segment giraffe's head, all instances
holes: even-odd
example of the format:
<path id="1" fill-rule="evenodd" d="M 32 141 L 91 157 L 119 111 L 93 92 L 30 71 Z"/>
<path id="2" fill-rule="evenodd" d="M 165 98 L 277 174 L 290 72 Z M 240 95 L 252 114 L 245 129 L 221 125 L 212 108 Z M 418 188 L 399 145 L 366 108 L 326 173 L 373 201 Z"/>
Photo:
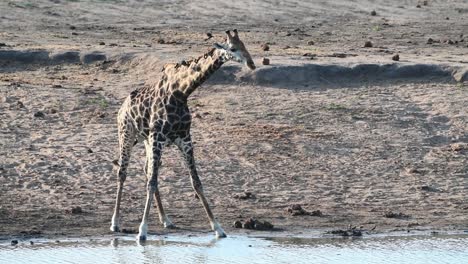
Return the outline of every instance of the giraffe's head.
<path id="1" fill-rule="evenodd" d="M 235 28 L 232 35 L 230 31 L 226 31 L 227 39 L 226 37 L 226 42 L 221 44 L 217 43 L 213 44 L 215 48 L 222 51 L 227 60 L 233 60 L 240 63 L 245 64 L 249 69 L 254 70 L 256 67 L 249 53 L 244 44 L 240 39 L 238 35 L 238 32 Z"/>

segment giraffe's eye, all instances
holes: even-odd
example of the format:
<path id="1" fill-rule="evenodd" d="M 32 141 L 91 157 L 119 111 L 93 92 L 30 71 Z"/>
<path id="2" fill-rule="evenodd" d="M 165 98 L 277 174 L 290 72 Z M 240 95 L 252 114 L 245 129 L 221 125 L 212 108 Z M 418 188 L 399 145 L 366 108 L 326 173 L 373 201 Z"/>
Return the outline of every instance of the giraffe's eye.
<path id="1" fill-rule="evenodd" d="M 238 50 L 234 48 L 231 48 L 230 51 L 232 52 L 236 52 Z"/>

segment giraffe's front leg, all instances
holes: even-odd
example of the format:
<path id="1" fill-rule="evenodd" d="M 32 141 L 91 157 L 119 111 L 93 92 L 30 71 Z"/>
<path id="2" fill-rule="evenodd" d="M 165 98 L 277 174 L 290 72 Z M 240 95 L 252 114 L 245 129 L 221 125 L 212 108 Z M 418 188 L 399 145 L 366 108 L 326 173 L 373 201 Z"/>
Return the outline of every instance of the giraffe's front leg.
<path id="1" fill-rule="evenodd" d="M 146 187 L 147 191 L 147 195 L 144 212 L 143 216 L 142 221 L 139 227 L 139 234 L 137 235 L 137 239 L 142 240 L 146 240 L 147 238 L 148 224 L 149 214 L 153 198 L 157 190 L 158 186 L 158 182 L 157 178 L 158 174 L 158 170 L 162 149 L 163 143 L 156 141 L 157 136 L 150 136 L 149 143 L 151 147 L 151 151 L 147 154 L 148 158 L 147 171 L 147 185 Z"/>
<path id="2" fill-rule="evenodd" d="M 195 191 L 200 199 L 204 208 L 209 219 L 212 230 L 215 231 L 215 237 L 220 238 L 226 237 L 226 234 L 221 226 L 218 222 L 214 217 L 207 200 L 204 195 L 202 184 L 199 177 L 196 169 L 194 157 L 193 152 L 193 147 L 190 136 L 186 137 L 188 138 L 177 140 L 175 142 L 179 148 L 181 150 L 188 167 L 190 171 L 192 186 Z"/>
<path id="3" fill-rule="evenodd" d="M 161 223 L 166 228 L 170 229 L 175 228 L 175 226 L 170 220 L 165 213 L 160 196 L 160 194 L 158 188 L 156 188 L 154 195 L 156 200 L 156 204 L 158 211 L 159 215 L 159 219 Z M 145 168 L 145 174 L 147 174 L 148 173 L 149 155 L 152 150 L 151 145 L 150 147 L 149 143 L 145 142 L 145 146 L 147 158 L 146 157 Z M 160 164 L 160 162 L 158 166 L 162 165 Z"/>

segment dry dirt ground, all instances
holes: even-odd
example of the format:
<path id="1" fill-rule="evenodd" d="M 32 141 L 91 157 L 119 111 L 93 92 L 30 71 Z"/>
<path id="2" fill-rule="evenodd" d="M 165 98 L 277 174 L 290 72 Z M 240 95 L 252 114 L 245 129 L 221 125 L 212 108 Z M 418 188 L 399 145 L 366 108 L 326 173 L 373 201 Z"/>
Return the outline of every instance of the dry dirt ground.
<path id="1" fill-rule="evenodd" d="M 202 54 L 214 41 L 222 41 L 224 30 L 238 28 L 259 69 L 252 73 L 233 63 L 226 65 L 220 73 L 196 91 L 189 102 L 193 115 L 192 131 L 200 175 L 215 214 L 229 234 L 240 232 L 231 227 L 234 221 L 251 217 L 270 221 L 280 230 L 291 233 L 345 229 L 350 225 L 377 232 L 397 230 L 468 230 L 468 89 L 463 69 L 468 66 L 468 3 L 464 1 L 230 1 L 9 0 L 0 2 L 0 72 L 0 237 L 40 235 L 108 235 L 116 188 L 116 174 L 111 163 L 117 156 L 116 114 L 123 100 L 130 91 L 157 77 L 163 64 Z M 208 232 L 208 222 L 200 203 L 194 196 L 187 172 L 177 151 L 171 147 L 166 149 L 160 174 L 160 190 L 167 213 L 179 228 L 172 232 Z M 143 145 L 135 149 L 124 191 L 121 227 L 130 231 L 137 229 L 144 207 L 145 186 Z M 296 203 L 309 212 L 320 210 L 322 216 L 292 215 L 287 209 Z M 156 210 L 152 210 L 151 233 L 167 233 L 157 221 Z M 260 65 L 263 57 L 271 58 L 271 65 Z M 270 51 L 261 50 L 264 43 L 269 43 Z M 253 193 L 252 197 L 241 199 L 245 192 Z M 364 47 L 365 41 L 372 41 L 372 47 Z M 391 60 L 398 53 L 400 61 Z M 206 39 L 209 31 L 215 37 Z"/>

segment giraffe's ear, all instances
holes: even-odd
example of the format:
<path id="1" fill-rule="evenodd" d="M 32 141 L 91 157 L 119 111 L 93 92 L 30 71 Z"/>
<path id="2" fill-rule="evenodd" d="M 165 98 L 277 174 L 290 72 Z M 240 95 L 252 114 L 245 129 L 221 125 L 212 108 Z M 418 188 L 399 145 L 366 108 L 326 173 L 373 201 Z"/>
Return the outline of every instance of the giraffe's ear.
<path id="1" fill-rule="evenodd" d="M 226 50 L 227 48 L 223 45 L 218 43 L 214 43 L 213 46 L 213 47 L 217 49 Z"/>

